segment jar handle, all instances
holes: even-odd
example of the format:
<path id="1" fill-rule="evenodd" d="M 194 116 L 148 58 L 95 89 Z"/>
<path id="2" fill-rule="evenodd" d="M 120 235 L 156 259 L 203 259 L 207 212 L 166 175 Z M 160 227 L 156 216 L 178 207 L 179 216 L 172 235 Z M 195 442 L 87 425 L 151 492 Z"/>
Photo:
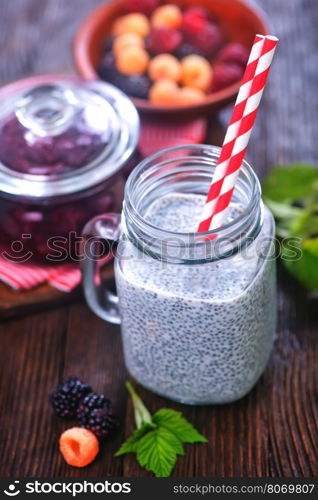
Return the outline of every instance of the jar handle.
<path id="1" fill-rule="evenodd" d="M 101 269 L 102 265 L 113 256 L 112 249 L 113 244 L 118 240 L 120 233 L 120 214 L 114 213 L 110 213 L 104 215 L 98 216 L 90 220 L 85 226 L 82 233 L 83 238 L 82 245 L 82 250 L 83 257 L 82 264 L 83 286 L 86 300 L 91 309 L 101 318 L 111 323 L 117 324 L 121 323 L 118 306 L 118 297 L 105 287 L 102 282 Z M 103 249 L 106 240 L 109 246 L 109 251 L 106 257 L 101 260 L 96 257 L 96 249 L 94 253 L 94 250 L 98 241 Z"/>

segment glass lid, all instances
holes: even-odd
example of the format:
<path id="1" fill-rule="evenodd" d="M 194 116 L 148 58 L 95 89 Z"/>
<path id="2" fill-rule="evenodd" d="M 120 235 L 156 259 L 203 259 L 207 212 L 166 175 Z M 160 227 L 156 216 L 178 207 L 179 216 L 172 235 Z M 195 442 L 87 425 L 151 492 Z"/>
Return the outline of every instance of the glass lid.
<path id="1" fill-rule="evenodd" d="M 123 93 L 111 85 L 100 82 L 87 82 L 75 77 L 60 77 L 52 75 L 25 80 L 9 86 L 0 91 L 0 189 L 8 194 L 36 197 L 56 196 L 80 191 L 105 180 L 116 172 L 129 158 L 136 146 L 139 133 L 139 120 L 135 107 Z"/>

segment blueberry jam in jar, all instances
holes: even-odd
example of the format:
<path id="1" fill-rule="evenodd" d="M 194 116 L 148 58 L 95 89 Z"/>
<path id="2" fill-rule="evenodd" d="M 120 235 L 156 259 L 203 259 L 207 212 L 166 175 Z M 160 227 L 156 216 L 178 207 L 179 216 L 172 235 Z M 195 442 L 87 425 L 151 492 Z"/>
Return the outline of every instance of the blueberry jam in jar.
<path id="1" fill-rule="evenodd" d="M 121 208 L 127 166 L 135 150 L 139 133 L 139 122 L 138 115 L 131 101 L 120 91 L 111 85 L 99 82 L 86 82 L 76 77 L 46 75 L 29 79 L 9 85 L 0 91 L 0 250 L 11 256 L 13 261 L 23 261 L 23 255 L 27 255 L 27 259 L 46 264 L 75 260 L 79 257 L 76 245 L 84 225 L 92 217 L 106 211 L 115 211 Z"/>

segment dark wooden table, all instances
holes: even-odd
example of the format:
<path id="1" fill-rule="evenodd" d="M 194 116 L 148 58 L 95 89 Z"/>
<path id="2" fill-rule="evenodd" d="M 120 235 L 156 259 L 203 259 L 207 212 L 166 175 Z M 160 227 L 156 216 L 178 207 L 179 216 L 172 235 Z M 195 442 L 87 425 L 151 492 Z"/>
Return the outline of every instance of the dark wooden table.
<path id="1" fill-rule="evenodd" d="M 72 303 L 54 303 L 52 307 L 44 301 L 37 310 L 23 309 L 12 318 L 2 321 L 0 328 L 0 410 L 1 414 L 0 445 L 0 476 L 145 476 L 132 457 L 113 458 L 114 451 L 133 428 L 132 408 L 124 388 L 127 375 L 124 368 L 119 328 L 104 323 L 90 312 L 79 294 Z M 310 476 L 318 474 L 317 424 L 318 420 L 317 396 L 318 390 L 317 370 L 318 348 L 318 298 L 308 293 L 280 268 L 278 302 L 279 319 L 277 339 L 272 357 L 264 375 L 249 395 L 237 403 L 224 406 L 195 408 L 173 404 L 140 388 L 141 393 L 151 411 L 167 405 L 182 411 L 209 439 L 209 445 L 189 447 L 185 457 L 180 458 L 174 473 L 178 477 L 243 476 Z M 318 30 L 318 6 L 316 0 L 258 0 L 269 16 L 275 34 L 280 37 L 281 42 L 249 150 L 249 157 L 261 177 L 275 164 L 302 161 L 318 164 Z M 12 0 L 0 3 L 0 81 L 5 82 L 35 73 L 73 71 L 71 56 L 71 39 L 78 24 L 94 6 L 101 4 L 100 0 Z M 87 468 L 80 470 L 68 467 L 58 452 L 58 438 L 62 430 L 69 426 L 54 416 L 48 403 L 48 395 L 60 378 L 72 374 L 78 375 L 91 383 L 95 389 L 109 395 L 118 409 L 122 424 L 118 433 L 107 441 L 98 459 Z M 226 111 L 222 116 L 225 121 L 228 115 Z"/>

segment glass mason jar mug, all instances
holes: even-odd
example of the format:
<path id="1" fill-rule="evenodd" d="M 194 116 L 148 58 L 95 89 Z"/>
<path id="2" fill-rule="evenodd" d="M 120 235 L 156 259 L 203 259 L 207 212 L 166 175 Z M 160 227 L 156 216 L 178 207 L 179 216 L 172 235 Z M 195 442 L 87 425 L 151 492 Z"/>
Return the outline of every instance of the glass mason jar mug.
<path id="1" fill-rule="evenodd" d="M 130 374 L 142 385 L 159 394 L 183 403 L 194 404 L 226 403 L 241 398 L 252 388 L 264 370 L 272 348 L 276 322 L 275 313 L 275 261 L 272 255 L 274 232 L 274 222 L 271 214 L 261 201 L 261 189 L 257 178 L 250 166 L 244 162 L 235 188 L 227 221 L 220 229 L 203 233 L 195 233 L 220 150 L 206 145 L 189 145 L 161 151 L 145 160 L 134 170 L 127 181 L 122 216 L 111 214 L 96 217 L 86 226 L 85 234 L 99 238 L 118 241 L 115 263 L 115 274 L 118 297 L 105 290 L 100 278 L 98 262 L 92 258 L 94 238 L 86 238 L 86 256 L 83 267 L 85 292 L 88 303 L 99 316 L 111 322 L 121 324 L 125 361 Z"/>

